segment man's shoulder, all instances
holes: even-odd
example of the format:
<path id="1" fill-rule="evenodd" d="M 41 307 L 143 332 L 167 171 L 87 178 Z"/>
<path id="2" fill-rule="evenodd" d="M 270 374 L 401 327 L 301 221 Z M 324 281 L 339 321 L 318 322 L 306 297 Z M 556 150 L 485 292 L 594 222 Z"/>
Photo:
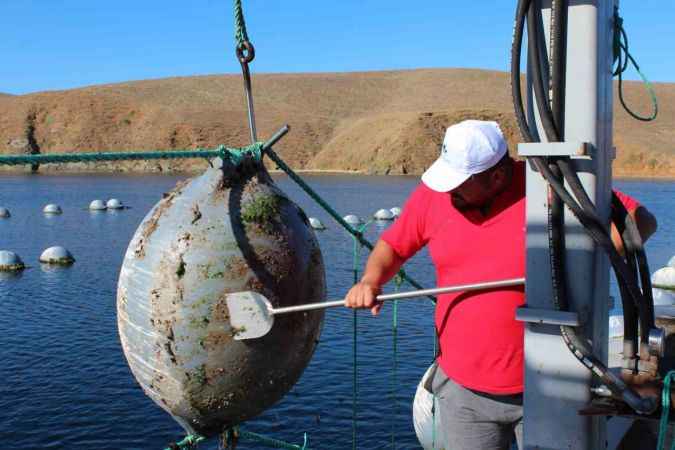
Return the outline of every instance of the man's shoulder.
<path id="1" fill-rule="evenodd" d="M 426 209 L 433 205 L 437 205 L 449 201 L 449 194 L 444 192 L 439 192 L 435 191 L 422 182 L 420 182 L 412 192 L 406 202 L 405 207 L 422 208 Z"/>

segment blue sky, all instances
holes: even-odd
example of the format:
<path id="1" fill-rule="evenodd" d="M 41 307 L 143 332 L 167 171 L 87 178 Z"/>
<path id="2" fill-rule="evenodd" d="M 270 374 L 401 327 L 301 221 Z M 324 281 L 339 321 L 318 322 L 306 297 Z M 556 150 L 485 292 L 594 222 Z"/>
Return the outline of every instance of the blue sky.
<path id="1" fill-rule="evenodd" d="M 0 0 L 0 92 L 17 94 L 131 80 L 205 74 L 240 73 L 234 54 L 232 2 L 223 0 L 118 0 L 114 1 L 70 0 Z M 244 0 L 248 32 L 258 52 L 252 67 L 253 72 L 285 72 L 352 71 L 430 67 L 466 67 L 507 70 L 515 0 L 469 1 L 327 0 Z M 675 81 L 674 45 L 675 41 L 675 2 L 654 0 L 622 0 L 621 10 L 630 39 L 631 50 L 649 78 L 655 81 Z M 636 79 L 632 72 L 627 78 Z"/>

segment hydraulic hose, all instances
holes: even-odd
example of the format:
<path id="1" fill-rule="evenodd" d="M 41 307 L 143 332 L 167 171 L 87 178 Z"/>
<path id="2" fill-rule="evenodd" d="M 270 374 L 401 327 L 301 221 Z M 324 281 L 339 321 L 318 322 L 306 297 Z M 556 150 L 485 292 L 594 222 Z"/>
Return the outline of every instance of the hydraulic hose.
<path id="1" fill-rule="evenodd" d="M 519 0 L 517 8 L 512 48 L 511 52 L 512 92 L 516 117 L 524 139 L 529 143 L 534 140 L 524 112 L 520 82 L 520 61 L 525 15 L 528 23 L 529 67 L 533 68 L 532 73 L 536 104 L 548 141 L 560 141 L 559 129 L 563 129 L 562 122 L 556 123 L 545 91 L 541 71 L 537 8 L 531 0 Z M 602 362 L 592 354 L 584 340 L 580 339 L 573 327 L 561 327 L 561 334 L 569 349 L 578 360 L 602 379 L 614 393 L 621 396 L 632 408 L 641 413 L 651 413 L 656 407 L 656 402 L 650 398 L 642 398 L 631 390 L 624 382 L 612 374 Z M 612 249 L 611 242 L 604 229 L 596 214 L 588 215 L 571 196 L 557 176 L 557 169 L 552 170 L 542 157 L 534 157 L 530 159 L 547 181 L 554 193 L 553 198 L 558 197 L 567 204 L 577 218 L 596 242 L 607 251 L 607 239 Z M 554 283 L 555 297 L 561 298 L 561 293 L 566 296 L 561 246 L 557 244 L 551 249 L 556 255 L 551 257 Z M 564 97 L 560 89 L 560 78 L 556 76 L 552 95 L 556 100 L 554 108 L 559 110 Z M 567 5 L 557 6 L 556 30 L 553 35 L 557 37 L 559 46 L 563 35 L 560 9 Z M 550 211 L 551 227 L 559 229 L 560 223 L 559 212 Z M 554 60 L 551 65 L 560 71 L 560 60 Z M 563 306 L 558 299 L 556 307 Z M 559 59 L 562 51 L 557 50 Z"/>

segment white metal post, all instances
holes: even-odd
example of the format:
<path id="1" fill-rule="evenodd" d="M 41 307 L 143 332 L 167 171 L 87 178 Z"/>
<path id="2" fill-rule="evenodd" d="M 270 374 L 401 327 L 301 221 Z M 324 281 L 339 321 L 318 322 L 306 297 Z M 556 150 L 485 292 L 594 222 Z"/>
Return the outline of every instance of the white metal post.
<path id="1" fill-rule="evenodd" d="M 573 157 L 574 164 L 591 199 L 595 202 L 602 217 L 609 221 L 612 147 L 612 34 L 613 0 L 570 0 L 568 15 L 565 117 L 565 142 L 592 143 L 591 156 Z M 580 416 L 577 412 L 590 402 L 591 373 L 567 350 L 557 325 L 527 323 L 525 336 L 524 448 L 545 450 L 566 449 L 593 450 L 605 448 L 605 419 Z M 606 362 L 607 356 L 609 269 L 607 258 L 594 244 L 574 217 L 566 211 L 565 224 L 567 274 L 571 310 L 578 313 L 583 335 L 592 340 L 595 354 Z M 527 272 L 526 296 L 528 308 L 553 309 L 547 226 L 547 186 L 541 175 L 528 166 L 527 179 Z M 540 2 L 547 39 L 551 0 Z M 545 133 L 539 127 L 539 136 L 545 141 Z M 547 146 L 543 145 L 541 155 L 546 156 Z"/>

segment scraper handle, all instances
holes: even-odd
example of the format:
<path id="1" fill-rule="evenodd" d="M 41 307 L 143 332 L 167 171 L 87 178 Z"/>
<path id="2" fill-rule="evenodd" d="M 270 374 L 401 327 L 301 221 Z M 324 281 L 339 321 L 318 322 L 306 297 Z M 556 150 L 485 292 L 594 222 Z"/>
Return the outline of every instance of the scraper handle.
<path id="1" fill-rule="evenodd" d="M 524 285 L 526 278 L 516 278 L 512 279 L 468 284 L 426 289 L 388 294 L 377 295 L 376 300 L 383 301 L 405 299 L 450 293 L 460 291 L 470 291 Z M 277 308 L 273 308 L 269 312 L 274 315 L 335 307 L 344 306 L 345 299 L 332 301 L 312 303 L 301 305 Z"/>

